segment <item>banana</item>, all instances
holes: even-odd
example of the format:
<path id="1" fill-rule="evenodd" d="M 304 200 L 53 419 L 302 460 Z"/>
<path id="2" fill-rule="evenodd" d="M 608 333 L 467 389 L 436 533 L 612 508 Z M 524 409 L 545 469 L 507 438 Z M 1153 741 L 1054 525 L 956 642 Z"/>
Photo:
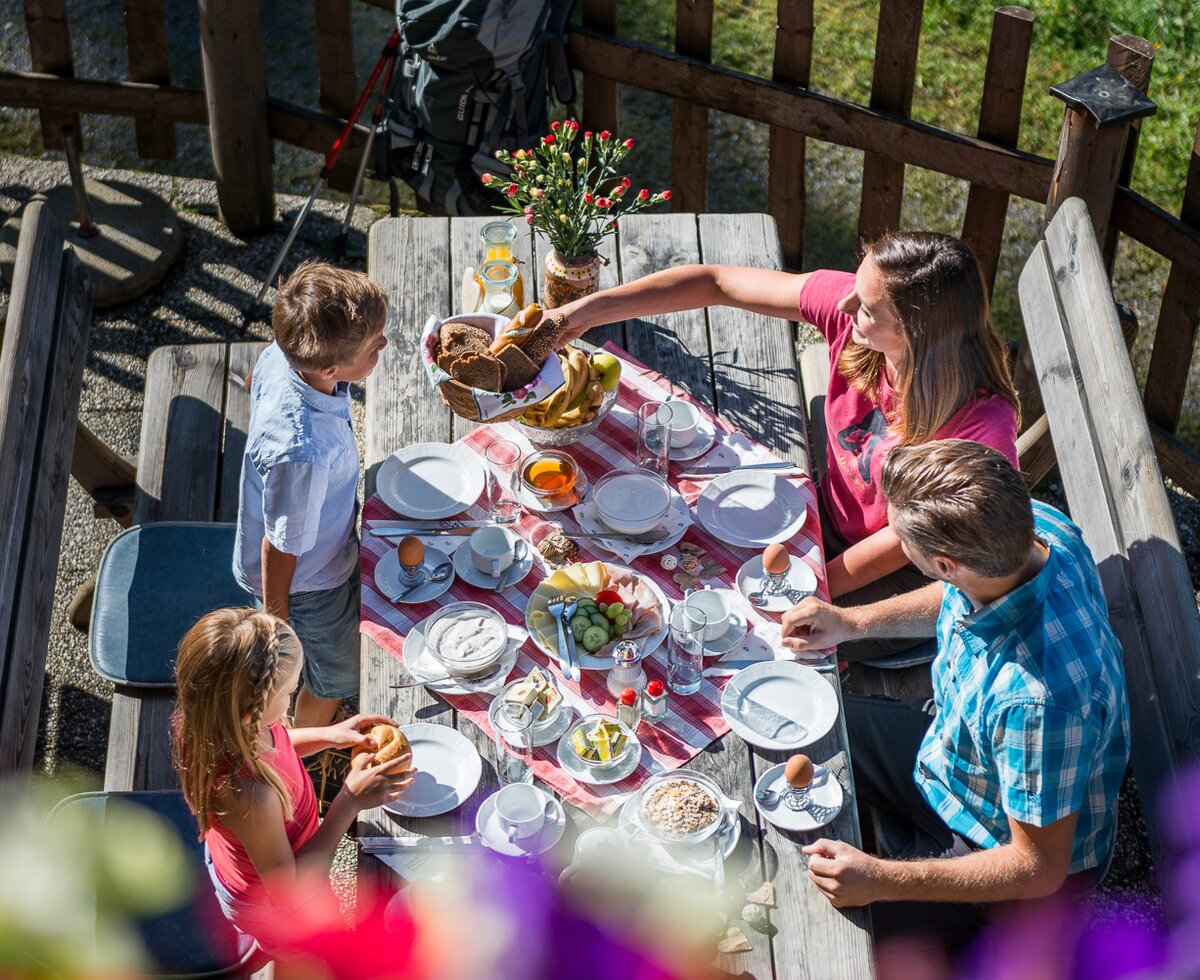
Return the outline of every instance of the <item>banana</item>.
<path id="1" fill-rule="evenodd" d="M 569 347 L 559 353 L 564 379 L 563 384 L 544 400 L 526 410 L 521 419 L 531 425 L 544 428 L 566 428 L 586 423 L 594 419 L 604 396 L 604 391 L 599 374 L 588 355 L 579 349 Z"/>

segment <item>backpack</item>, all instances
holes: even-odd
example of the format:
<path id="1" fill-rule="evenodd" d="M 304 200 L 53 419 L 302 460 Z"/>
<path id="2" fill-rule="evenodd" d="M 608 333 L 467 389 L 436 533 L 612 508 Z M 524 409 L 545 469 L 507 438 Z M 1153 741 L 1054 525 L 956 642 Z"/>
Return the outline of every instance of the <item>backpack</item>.
<path id="1" fill-rule="evenodd" d="M 403 42 L 387 100 L 387 113 L 375 140 L 383 155 L 375 164 L 380 176 L 400 177 L 414 189 L 422 208 L 452 216 L 491 214 L 503 198 L 480 182 L 483 173 L 506 175 L 506 168 L 495 159 L 495 150 L 525 147 L 547 130 L 549 84 L 563 105 L 573 103 L 576 89 L 565 51 L 565 31 L 575 0 L 397 0 L 397 23 Z"/>

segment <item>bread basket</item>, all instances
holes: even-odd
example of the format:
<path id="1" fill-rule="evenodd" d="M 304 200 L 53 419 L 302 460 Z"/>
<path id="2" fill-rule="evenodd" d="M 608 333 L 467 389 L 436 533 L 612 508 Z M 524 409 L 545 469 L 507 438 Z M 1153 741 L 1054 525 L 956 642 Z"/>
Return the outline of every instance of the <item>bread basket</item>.
<path id="1" fill-rule="evenodd" d="M 439 331 L 444 323 L 460 322 L 480 327 L 495 336 L 509 321 L 505 317 L 484 313 L 454 314 L 445 320 L 430 316 L 422 332 L 422 360 L 431 383 L 454 414 L 469 421 L 485 423 L 495 423 L 512 419 L 546 398 L 564 383 L 562 368 L 558 357 L 549 357 L 532 383 L 511 392 L 495 392 L 471 387 L 456 380 L 438 366 L 436 360 Z"/>

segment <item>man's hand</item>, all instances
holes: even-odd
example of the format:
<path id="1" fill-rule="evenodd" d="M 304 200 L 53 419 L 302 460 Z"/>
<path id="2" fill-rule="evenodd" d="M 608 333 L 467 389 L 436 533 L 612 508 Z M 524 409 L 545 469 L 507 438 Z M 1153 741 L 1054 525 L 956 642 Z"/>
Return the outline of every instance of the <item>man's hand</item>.
<path id="1" fill-rule="evenodd" d="M 825 839 L 821 839 L 801 849 L 808 858 L 808 871 L 810 879 L 835 907 L 859 907 L 884 898 L 884 862 L 844 842 Z"/>
<path id="2" fill-rule="evenodd" d="M 846 640 L 856 638 L 861 632 L 855 622 L 853 609 L 844 609 L 809 596 L 782 615 L 782 632 L 784 647 L 799 651 L 818 651 L 832 647 Z"/>

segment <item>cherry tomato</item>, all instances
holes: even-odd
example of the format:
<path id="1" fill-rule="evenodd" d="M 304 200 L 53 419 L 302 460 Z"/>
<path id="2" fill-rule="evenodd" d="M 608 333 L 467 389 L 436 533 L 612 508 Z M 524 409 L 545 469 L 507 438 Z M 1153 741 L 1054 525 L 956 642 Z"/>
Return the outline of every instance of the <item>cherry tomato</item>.
<path id="1" fill-rule="evenodd" d="M 595 595 L 595 600 L 598 605 L 602 603 L 608 605 L 622 601 L 620 594 L 614 590 L 602 590 Z"/>

